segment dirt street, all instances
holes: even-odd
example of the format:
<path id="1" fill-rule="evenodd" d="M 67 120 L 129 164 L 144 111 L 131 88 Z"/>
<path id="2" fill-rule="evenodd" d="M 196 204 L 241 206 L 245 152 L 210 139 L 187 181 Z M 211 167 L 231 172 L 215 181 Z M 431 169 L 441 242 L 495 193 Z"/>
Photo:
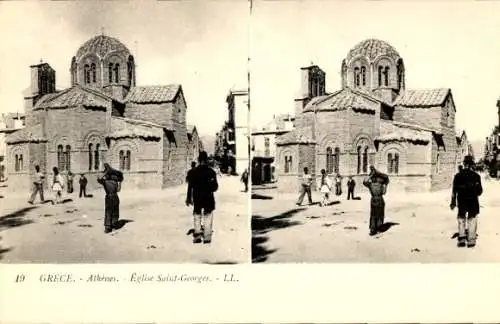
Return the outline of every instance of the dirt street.
<path id="1" fill-rule="evenodd" d="M 160 190 L 122 191 L 120 195 L 121 204 L 120 215 L 123 227 L 109 234 L 104 234 L 104 193 L 102 189 L 91 193 L 94 197 L 79 199 L 76 192 L 64 198 L 73 200 L 60 205 L 40 204 L 32 206 L 26 203 L 29 193 L 24 197 L 10 197 L 7 188 L 0 188 L 0 195 L 4 196 L 0 201 L 0 262 L 23 263 L 118 263 L 153 262 L 188 263 L 244 263 L 250 260 L 250 235 L 248 209 L 248 197 L 242 190 L 242 186 L 237 177 L 224 176 L 219 179 L 220 187 L 216 195 L 216 210 L 214 216 L 214 231 L 212 244 L 192 244 L 192 236 L 187 234 L 192 227 L 192 207 L 185 207 L 185 197 L 186 187 L 182 186 Z M 46 199 L 53 198 L 48 194 Z"/>

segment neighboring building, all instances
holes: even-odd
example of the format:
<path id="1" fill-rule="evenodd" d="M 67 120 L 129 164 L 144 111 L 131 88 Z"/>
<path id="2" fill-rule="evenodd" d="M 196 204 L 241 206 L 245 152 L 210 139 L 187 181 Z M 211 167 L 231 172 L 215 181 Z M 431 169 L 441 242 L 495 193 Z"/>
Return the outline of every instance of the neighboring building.
<path id="1" fill-rule="evenodd" d="M 241 174 L 244 170 L 249 168 L 249 158 L 250 154 L 249 139 L 249 119 L 248 90 L 231 90 L 226 99 L 228 111 L 228 117 L 220 132 L 216 133 L 215 154 L 221 164 L 221 171 L 226 172 L 231 169 L 232 173 Z"/>
<path id="2" fill-rule="evenodd" d="M 282 135 L 293 129 L 294 117 L 288 114 L 282 114 L 284 115 L 273 116 L 273 120 L 260 129 L 256 129 L 252 131 L 252 184 L 262 184 L 274 182 L 276 181 L 275 167 L 276 153 L 276 140 L 277 136 Z"/>
<path id="3" fill-rule="evenodd" d="M 200 152 L 204 150 L 204 147 L 199 135 L 197 128 L 193 125 L 188 125 L 187 128 L 188 141 L 192 144 L 188 146 L 188 149 L 187 162 L 189 166 L 193 161 L 196 162 L 198 161 L 198 157 Z"/>
<path id="4" fill-rule="evenodd" d="M 455 126 L 455 107 L 451 89 L 436 89 L 414 90 L 406 89 L 405 70 L 403 59 L 393 47 L 384 41 L 369 39 L 358 44 L 350 51 L 341 65 L 341 89 L 330 94 L 325 92 L 325 73 L 317 66 L 302 68 L 302 96 L 296 99 L 295 129 L 279 137 L 277 156 L 278 186 L 280 190 L 297 190 L 302 169 L 307 166 L 318 177 L 321 169 L 326 169 L 328 173 L 339 173 L 343 176 L 353 175 L 359 185 L 369 172 L 369 166 L 373 165 L 381 171 L 389 174 L 391 178 L 391 189 L 410 191 L 445 189 L 450 186 L 456 169 L 457 145 Z"/>
<path id="5" fill-rule="evenodd" d="M 498 125 L 494 127 L 493 131 L 489 137 L 486 137 L 484 155 L 484 164 L 488 167 L 490 175 L 495 176 L 493 177 L 498 177 L 498 172 L 500 169 L 500 108 L 500 98 L 497 102 L 498 114 Z"/>
<path id="6" fill-rule="evenodd" d="M 228 104 L 228 110 L 229 150 L 228 156 L 234 155 L 235 159 L 235 163 L 234 168 L 237 174 L 241 174 L 245 169 L 249 169 L 250 146 L 249 143 L 249 121 L 248 90 L 231 90 L 226 99 L 226 103 Z"/>
<path id="7" fill-rule="evenodd" d="M 461 135 L 456 137 L 457 143 L 457 156 L 456 161 L 457 167 L 458 169 L 458 166 L 463 164 L 464 157 L 468 155 L 473 156 L 471 157 L 475 158 L 472 146 L 469 141 L 466 134 L 465 130 L 461 132 L 456 133 Z"/>
<path id="8" fill-rule="evenodd" d="M 7 160 L 7 148 L 6 139 L 8 135 L 24 127 L 25 125 L 25 115 L 21 113 L 9 113 L 5 114 L 2 114 L 0 121 L 0 182 L 6 181 L 7 171 L 7 166 L 6 168 Z"/>
<path id="9" fill-rule="evenodd" d="M 162 188 L 183 183 L 188 166 L 189 152 L 194 152 L 196 144 L 189 140 L 186 122 L 186 103 L 181 86 L 177 84 L 158 86 L 136 86 L 136 68 L 134 58 L 126 46 L 114 38 L 102 35 L 91 38 L 81 46 L 70 61 L 71 88 L 56 92 L 56 74 L 49 64 L 42 63 L 31 66 L 31 85 L 25 101 L 26 127 L 11 134 L 7 139 L 9 190 L 28 190 L 34 173 L 34 165 L 38 164 L 50 176 L 55 165 L 63 172 L 84 173 L 88 175 L 90 188 L 96 186 L 96 177 L 103 171 L 103 163 L 107 162 L 125 173 L 123 188 Z"/>

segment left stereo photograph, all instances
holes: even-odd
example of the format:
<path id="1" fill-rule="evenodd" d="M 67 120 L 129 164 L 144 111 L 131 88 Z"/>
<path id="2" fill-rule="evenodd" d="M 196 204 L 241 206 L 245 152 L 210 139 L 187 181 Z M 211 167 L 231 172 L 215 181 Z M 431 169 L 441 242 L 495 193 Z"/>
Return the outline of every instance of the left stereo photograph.
<path id="1" fill-rule="evenodd" d="M 0 76 L 0 263 L 164 263 L 237 264 L 250 262 L 250 199 L 248 187 L 249 154 L 248 59 L 248 4 L 244 2 L 227 3 L 211 2 L 64 2 L 6 2 L 1 4 L 0 21 L 9 31 L 0 35 L 0 58 L 5 67 Z"/>

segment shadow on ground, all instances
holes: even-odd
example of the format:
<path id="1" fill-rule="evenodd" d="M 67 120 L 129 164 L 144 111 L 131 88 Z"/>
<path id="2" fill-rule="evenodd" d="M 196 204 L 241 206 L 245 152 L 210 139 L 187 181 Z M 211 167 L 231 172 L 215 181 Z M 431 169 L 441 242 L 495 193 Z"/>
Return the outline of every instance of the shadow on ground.
<path id="1" fill-rule="evenodd" d="M 229 265 L 238 264 L 237 262 L 231 261 L 224 261 L 214 262 L 210 262 L 206 261 L 208 262 L 203 262 L 203 264 L 218 265 Z"/>
<path id="2" fill-rule="evenodd" d="M 264 195 L 256 194 L 253 193 L 251 197 L 251 199 L 268 200 L 274 199 L 272 198 L 274 197 Z"/>
<path id="3" fill-rule="evenodd" d="M 120 219 L 116 224 L 115 229 L 120 229 L 122 228 L 127 224 L 131 222 L 133 222 L 133 220 L 124 219 Z"/>
<path id="4" fill-rule="evenodd" d="M 14 212 L 8 214 L 4 216 L 0 217 L 0 230 L 4 228 L 12 228 L 33 223 L 33 220 L 29 219 L 25 219 L 26 214 L 30 211 L 38 207 L 34 206 L 29 206 L 31 207 L 26 207 L 18 210 Z"/>
<path id="5" fill-rule="evenodd" d="M 0 260 L 4 259 L 3 258 L 3 255 L 11 251 L 14 248 L 0 248 Z"/>
<path id="6" fill-rule="evenodd" d="M 391 222 L 386 222 L 380 226 L 379 231 L 381 233 L 387 232 L 391 227 L 399 225 L 399 223 Z"/>
<path id="7" fill-rule="evenodd" d="M 278 215 L 270 217 L 263 217 L 258 215 L 252 216 L 252 262 L 254 263 L 265 262 L 270 254 L 274 253 L 277 249 L 268 249 L 264 244 L 270 239 L 265 235 L 271 231 L 303 224 L 298 221 L 291 221 L 289 218 L 306 208 L 296 208 Z"/>

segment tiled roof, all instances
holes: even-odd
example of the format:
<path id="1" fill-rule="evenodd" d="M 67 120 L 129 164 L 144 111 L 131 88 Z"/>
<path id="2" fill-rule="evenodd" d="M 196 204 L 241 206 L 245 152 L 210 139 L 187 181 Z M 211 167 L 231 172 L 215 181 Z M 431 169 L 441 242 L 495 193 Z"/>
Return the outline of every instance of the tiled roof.
<path id="1" fill-rule="evenodd" d="M 375 109 L 367 105 L 366 101 L 367 99 L 372 101 L 381 102 L 381 100 L 368 95 L 353 89 L 346 88 L 335 92 L 327 96 L 323 96 L 312 99 L 305 107 L 304 112 L 313 111 L 330 111 L 345 110 L 349 108 L 370 111 L 375 111 Z"/>
<path id="2" fill-rule="evenodd" d="M 388 142 L 404 142 L 419 143 L 426 144 L 430 142 L 434 133 L 439 135 L 439 133 L 429 129 L 415 125 L 403 123 L 387 121 L 383 121 L 381 129 L 385 132 L 374 139 L 377 142 L 385 143 Z"/>
<path id="3" fill-rule="evenodd" d="M 283 135 L 279 136 L 276 140 L 277 145 L 300 144 L 314 144 L 316 143 L 312 135 L 312 131 L 311 127 L 303 127 L 301 128 L 297 128 L 290 131 Z"/>
<path id="4" fill-rule="evenodd" d="M 152 103 L 161 103 L 172 102 L 175 98 L 181 87 L 179 84 L 172 84 L 174 85 L 156 86 L 145 86 L 133 87 L 130 91 L 125 99 L 125 102 L 137 103 L 141 104 Z"/>
<path id="5" fill-rule="evenodd" d="M 194 125 L 187 125 L 187 132 L 190 134 L 194 133 L 193 132 L 196 128 Z"/>
<path id="6" fill-rule="evenodd" d="M 133 138 L 156 139 L 160 139 L 162 136 L 164 127 L 160 125 L 144 121 L 120 117 L 112 117 L 111 122 L 111 132 L 105 137 L 114 139 L 125 138 Z"/>
<path id="7" fill-rule="evenodd" d="M 399 106 L 410 107 L 428 107 L 441 106 L 444 102 L 447 97 L 451 92 L 450 88 L 440 88 L 436 89 L 430 89 L 408 90 L 404 92 L 395 100 L 394 104 Z"/>
<path id="8" fill-rule="evenodd" d="M 115 139 L 126 138 L 133 138 L 154 139 L 160 139 L 161 137 L 150 132 L 138 126 L 134 127 L 128 127 L 111 133 L 107 135 L 107 138 Z"/>
<path id="9" fill-rule="evenodd" d="M 72 87 L 57 93 L 48 94 L 41 98 L 35 105 L 34 109 L 61 108 L 80 106 L 107 108 L 113 99 L 105 94 L 99 91 L 78 85 Z"/>
<path id="10" fill-rule="evenodd" d="M 7 144 L 28 143 L 46 142 L 47 140 L 43 134 L 43 129 L 41 123 L 33 126 L 23 128 L 7 136 L 6 141 Z"/>
<path id="11" fill-rule="evenodd" d="M 94 54 L 103 59 L 106 55 L 111 53 L 116 52 L 120 53 L 124 55 L 130 55 L 130 52 L 125 45 L 115 38 L 103 35 L 99 35 L 94 37 L 87 41 L 78 49 L 75 57 L 77 61 L 83 57 L 89 54 Z"/>
<path id="12" fill-rule="evenodd" d="M 395 58 L 399 58 L 399 53 L 388 43 L 384 41 L 376 39 L 367 39 L 355 45 L 349 52 L 346 58 L 347 62 L 359 56 L 363 56 L 373 62 L 378 56 L 386 55 Z"/>

